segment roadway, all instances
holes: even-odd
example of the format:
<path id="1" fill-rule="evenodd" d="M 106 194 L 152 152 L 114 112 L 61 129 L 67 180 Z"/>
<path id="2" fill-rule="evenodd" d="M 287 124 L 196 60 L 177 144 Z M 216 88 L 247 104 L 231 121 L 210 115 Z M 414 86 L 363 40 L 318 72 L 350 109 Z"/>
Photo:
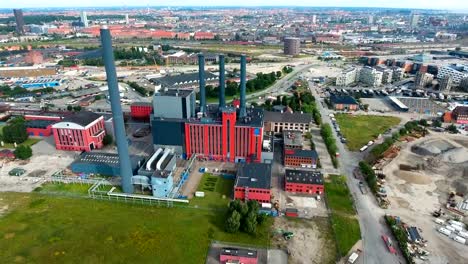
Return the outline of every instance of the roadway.
<path id="1" fill-rule="evenodd" d="M 359 216 L 359 220 L 363 247 L 363 252 L 360 258 L 360 263 L 371 264 L 385 264 L 406 263 L 400 255 L 396 256 L 389 252 L 381 237 L 382 234 L 392 237 L 390 231 L 385 224 L 383 216 L 386 212 L 378 206 L 374 197 L 371 193 L 365 195 L 361 194 L 358 185 L 358 181 L 353 176 L 353 171 L 358 167 L 358 163 L 364 158 L 364 153 L 354 153 L 347 150 L 341 142 L 336 140 L 340 155 L 339 160 L 340 166 L 339 170 L 341 174 L 346 176 L 347 180 L 347 184 L 353 196 L 355 207 Z M 322 116 L 322 122 L 332 124 L 329 115 L 331 112 L 318 102 L 318 107 Z M 309 84 L 312 94 L 319 100 L 321 100 L 315 88 L 314 83 L 310 82 Z M 335 138 L 339 138 L 334 130 Z"/>

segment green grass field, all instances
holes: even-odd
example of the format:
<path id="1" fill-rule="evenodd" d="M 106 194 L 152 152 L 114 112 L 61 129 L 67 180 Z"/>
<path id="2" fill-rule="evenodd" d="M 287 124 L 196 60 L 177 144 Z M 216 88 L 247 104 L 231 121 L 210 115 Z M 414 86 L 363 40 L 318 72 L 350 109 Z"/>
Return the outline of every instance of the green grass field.
<path id="1" fill-rule="evenodd" d="M 204 263 L 211 239 L 215 240 L 266 246 L 270 243 L 269 235 L 272 218 L 260 227 L 256 237 L 241 233 L 231 234 L 223 232 L 225 212 L 187 208 L 164 208 L 88 199 L 51 196 L 38 193 L 0 193 L 0 208 L 8 207 L 8 212 L 0 217 L 0 250 L 2 257 L 2 263 L 162 263 Z"/>
<path id="2" fill-rule="evenodd" d="M 205 193 L 205 197 L 195 197 L 190 200 L 190 205 L 196 205 L 202 207 L 206 207 L 220 209 L 226 208 L 228 204 L 231 199 L 234 182 L 234 179 L 226 179 L 221 176 L 214 176 L 209 173 L 204 173 L 203 177 L 198 186 L 197 191 L 201 191 Z"/>
<path id="3" fill-rule="evenodd" d="M 43 185 L 35 189 L 35 192 L 48 194 L 46 193 L 59 194 L 70 195 L 87 196 L 88 194 L 88 189 L 93 185 L 89 184 L 78 184 L 70 183 L 72 184 L 58 183 L 44 183 Z"/>
<path id="4" fill-rule="evenodd" d="M 332 212 L 331 215 L 331 219 L 332 227 L 334 231 L 339 255 L 341 256 L 345 256 L 353 246 L 361 237 L 360 227 L 355 210 L 354 210 L 352 197 L 346 184 L 346 180 L 344 176 L 334 175 L 330 175 L 330 179 L 325 184 L 326 199 L 328 205 Z"/>
<path id="5" fill-rule="evenodd" d="M 373 140 L 379 136 L 377 135 L 384 133 L 388 129 L 399 124 L 400 123 L 400 119 L 396 117 L 384 116 L 362 115 L 337 114 L 335 117 L 338 123 L 342 133 L 347 140 L 347 146 L 349 150 L 354 151 L 359 150 L 363 146 L 367 144 L 371 140 Z"/>

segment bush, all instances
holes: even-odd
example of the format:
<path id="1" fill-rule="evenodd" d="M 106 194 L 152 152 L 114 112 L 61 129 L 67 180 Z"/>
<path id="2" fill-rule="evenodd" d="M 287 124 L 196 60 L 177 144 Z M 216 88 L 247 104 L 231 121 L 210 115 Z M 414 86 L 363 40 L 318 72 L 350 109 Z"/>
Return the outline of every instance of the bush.
<path id="1" fill-rule="evenodd" d="M 360 163 L 359 161 L 359 166 L 360 170 L 369 186 L 373 192 L 376 192 L 378 187 L 377 184 L 377 178 L 374 171 L 370 165 L 366 162 L 365 161 L 361 161 Z"/>
<path id="2" fill-rule="evenodd" d="M 32 155 L 32 150 L 30 146 L 23 145 L 19 145 L 15 150 L 14 153 L 16 157 L 20 159 L 25 160 L 31 157 Z"/>
<path id="3" fill-rule="evenodd" d="M 338 163 L 338 159 L 336 158 L 336 154 L 338 151 L 338 149 L 336 145 L 336 141 L 333 135 L 332 129 L 330 125 L 331 124 L 323 124 L 321 128 L 321 134 L 331 158 L 334 167 L 337 168 L 339 164 Z"/>
<path id="4" fill-rule="evenodd" d="M 105 147 L 106 146 L 109 145 L 113 143 L 113 137 L 111 135 L 107 134 L 106 134 L 103 139 L 103 143 Z"/>

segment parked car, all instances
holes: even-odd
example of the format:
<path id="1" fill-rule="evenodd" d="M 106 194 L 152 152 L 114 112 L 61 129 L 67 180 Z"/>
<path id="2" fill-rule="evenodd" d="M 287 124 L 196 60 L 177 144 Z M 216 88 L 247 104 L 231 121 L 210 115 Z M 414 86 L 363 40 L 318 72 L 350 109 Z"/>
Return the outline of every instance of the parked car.
<path id="1" fill-rule="evenodd" d="M 395 254 L 397 253 L 395 247 L 394 247 L 392 242 L 390 238 L 388 236 L 384 235 L 381 236 L 385 243 L 390 253 Z"/>

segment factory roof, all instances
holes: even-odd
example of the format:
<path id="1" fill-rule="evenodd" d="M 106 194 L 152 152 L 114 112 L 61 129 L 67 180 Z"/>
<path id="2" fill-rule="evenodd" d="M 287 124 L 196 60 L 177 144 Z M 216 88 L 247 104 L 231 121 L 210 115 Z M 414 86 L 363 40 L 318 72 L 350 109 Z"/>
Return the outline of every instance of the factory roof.
<path id="1" fill-rule="evenodd" d="M 249 164 L 242 164 L 238 170 L 235 185 L 237 187 L 246 187 L 264 189 L 271 189 L 271 164 L 257 163 L 251 163 Z"/>
<path id="2" fill-rule="evenodd" d="M 114 167 L 119 167 L 119 158 L 118 154 L 113 153 L 95 152 L 84 152 L 72 163 L 75 164 L 79 163 L 84 164 L 102 165 Z M 130 158 L 131 163 L 133 168 L 143 158 L 136 156 L 131 155 Z"/>
<path id="3" fill-rule="evenodd" d="M 312 115 L 305 113 L 285 113 L 275 112 L 265 111 L 264 114 L 264 121 L 267 122 L 272 122 L 293 123 L 311 123 L 312 121 Z"/>
<path id="4" fill-rule="evenodd" d="M 221 255 L 230 256 L 246 257 L 251 258 L 257 258 L 257 251 L 253 250 L 236 248 L 222 248 L 221 253 Z"/>
<path id="5" fill-rule="evenodd" d="M 152 103 L 150 102 L 134 102 L 130 105 L 133 106 L 151 106 L 152 108 Z"/>
<path id="6" fill-rule="evenodd" d="M 304 170 L 300 170 L 286 169 L 285 172 L 285 176 L 286 182 L 291 183 L 313 184 L 323 185 L 324 184 L 323 175 L 321 172 L 317 171 Z"/>
<path id="7" fill-rule="evenodd" d="M 57 122 L 58 121 L 50 120 L 29 120 L 31 121 L 27 121 L 25 124 L 27 128 L 46 128 L 50 125 Z"/>
<path id="8" fill-rule="evenodd" d="M 167 89 L 165 90 L 161 90 L 153 95 L 156 96 L 165 96 L 182 97 L 186 97 L 190 95 L 194 91 L 191 89 Z"/>
<path id="9" fill-rule="evenodd" d="M 283 130 L 283 137 L 284 145 L 287 146 L 302 146 L 303 142 L 302 136 L 302 132 L 301 131 L 293 130 Z"/>
<path id="10" fill-rule="evenodd" d="M 347 95 L 343 96 L 331 95 L 330 98 L 330 102 L 333 104 L 358 104 L 356 100 L 351 96 Z"/>
<path id="11" fill-rule="evenodd" d="M 457 106 L 453 111 L 454 114 L 459 115 L 468 115 L 468 106 Z"/>
<path id="12" fill-rule="evenodd" d="M 153 78 L 149 80 L 153 82 L 159 84 L 163 87 L 172 87 L 186 85 L 191 85 L 189 84 L 197 85 L 199 81 L 199 77 L 198 72 L 194 72 L 196 73 L 187 73 L 176 75 L 169 75 L 159 78 Z M 220 77 L 210 72 L 205 71 L 205 81 L 211 81 L 216 80 Z"/>
<path id="13" fill-rule="evenodd" d="M 78 124 L 84 127 L 85 127 L 93 122 L 99 118 L 103 116 L 92 112 L 86 111 L 82 111 L 72 115 L 68 116 L 63 119 L 62 122 L 69 122 Z"/>
<path id="14" fill-rule="evenodd" d="M 286 150 L 285 151 L 285 155 L 288 156 L 300 157 L 307 158 L 312 158 L 316 160 L 318 157 L 318 155 L 316 151 L 314 150 L 293 149 L 288 149 Z"/>

